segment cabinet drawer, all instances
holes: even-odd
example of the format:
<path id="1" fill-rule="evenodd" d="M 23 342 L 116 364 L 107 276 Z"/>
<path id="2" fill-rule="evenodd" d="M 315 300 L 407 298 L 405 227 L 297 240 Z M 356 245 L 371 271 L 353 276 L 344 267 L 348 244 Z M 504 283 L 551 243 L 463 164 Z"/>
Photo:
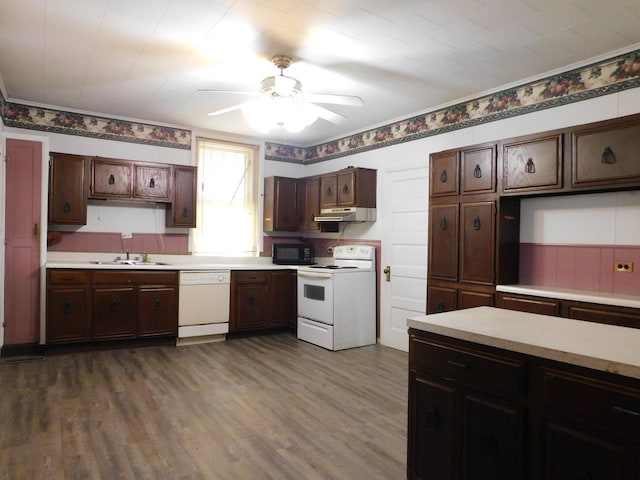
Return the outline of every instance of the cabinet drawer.
<path id="1" fill-rule="evenodd" d="M 93 274 L 93 283 L 96 285 L 177 285 L 178 281 L 177 271 L 166 272 L 134 271 L 119 271 L 95 271 Z"/>
<path id="2" fill-rule="evenodd" d="M 620 431 L 637 434 L 640 430 L 640 390 L 624 386 L 553 369 L 544 369 L 544 400 L 546 407 L 558 413 L 563 414 L 605 427 L 614 431 Z"/>
<path id="3" fill-rule="evenodd" d="M 250 271 L 246 272 L 234 272 L 236 281 L 239 284 L 254 284 L 258 283 L 263 284 L 267 283 L 267 272 L 261 271 Z"/>
<path id="4" fill-rule="evenodd" d="M 89 280 L 89 271 L 54 270 L 48 270 L 48 283 L 52 285 L 74 285 L 87 284 Z"/>
<path id="5" fill-rule="evenodd" d="M 447 345 L 412 336 L 410 350 L 410 364 L 415 366 L 419 370 L 444 379 L 493 393 L 519 397 L 524 395 L 525 370 L 522 362 L 482 352 L 451 345 Z"/>

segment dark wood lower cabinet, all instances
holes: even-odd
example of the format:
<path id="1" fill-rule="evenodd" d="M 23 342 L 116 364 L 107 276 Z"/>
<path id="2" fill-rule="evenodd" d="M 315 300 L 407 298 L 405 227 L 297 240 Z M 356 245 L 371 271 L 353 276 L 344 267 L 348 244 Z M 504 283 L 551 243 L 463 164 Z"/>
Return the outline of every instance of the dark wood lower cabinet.
<path id="1" fill-rule="evenodd" d="M 289 269 L 269 271 L 264 270 L 256 271 L 232 271 L 231 290 L 230 332 L 261 330 L 290 326 L 296 314 L 295 308 L 295 280 L 296 276 Z"/>
<path id="2" fill-rule="evenodd" d="M 640 380 L 499 349 L 416 330 L 409 329 L 408 479 L 453 480 L 547 479 L 552 480 L 639 480 L 640 470 Z"/>
<path id="3" fill-rule="evenodd" d="M 50 269 L 47 274 L 46 341 L 47 345 L 150 338 L 169 338 L 177 336 L 178 307 L 178 271 L 155 272 L 140 270 L 82 270 Z"/>

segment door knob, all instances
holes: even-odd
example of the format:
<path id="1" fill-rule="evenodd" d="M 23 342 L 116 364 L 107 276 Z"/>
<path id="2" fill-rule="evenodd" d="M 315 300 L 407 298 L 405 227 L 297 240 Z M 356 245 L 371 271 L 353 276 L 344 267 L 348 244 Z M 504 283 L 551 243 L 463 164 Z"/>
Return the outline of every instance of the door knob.
<path id="1" fill-rule="evenodd" d="M 386 281 L 389 282 L 390 282 L 391 276 L 391 268 L 390 266 L 386 266 L 386 267 L 383 271 L 383 272 L 386 276 Z"/>

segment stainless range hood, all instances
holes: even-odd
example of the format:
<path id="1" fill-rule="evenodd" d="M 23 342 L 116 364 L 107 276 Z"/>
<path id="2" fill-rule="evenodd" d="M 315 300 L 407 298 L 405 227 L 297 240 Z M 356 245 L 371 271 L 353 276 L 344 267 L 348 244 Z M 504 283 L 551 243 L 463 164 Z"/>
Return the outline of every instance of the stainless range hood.
<path id="1" fill-rule="evenodd" d="M 320 215 L 314 217 L 314 221 L 321 222 L 376 222 L 376 208 L 356 207 L 337 207 L 335 208 L 321 209 Z"/>

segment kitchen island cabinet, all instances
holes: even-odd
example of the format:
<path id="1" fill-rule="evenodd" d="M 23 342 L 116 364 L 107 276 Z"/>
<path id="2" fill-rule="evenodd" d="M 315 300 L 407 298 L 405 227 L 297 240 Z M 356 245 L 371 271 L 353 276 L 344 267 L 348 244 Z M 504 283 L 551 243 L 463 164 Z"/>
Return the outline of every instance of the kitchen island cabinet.
<path id="1" fill-rule="evenodd" d="M 547 479 L 572 478 L 637 480 L 640 475 L 640 440 L 637 435 L 640 426 L 640 330 L 487 307 L 409 318 L 409 353 L 408 479 L 489 479 Z"/>

